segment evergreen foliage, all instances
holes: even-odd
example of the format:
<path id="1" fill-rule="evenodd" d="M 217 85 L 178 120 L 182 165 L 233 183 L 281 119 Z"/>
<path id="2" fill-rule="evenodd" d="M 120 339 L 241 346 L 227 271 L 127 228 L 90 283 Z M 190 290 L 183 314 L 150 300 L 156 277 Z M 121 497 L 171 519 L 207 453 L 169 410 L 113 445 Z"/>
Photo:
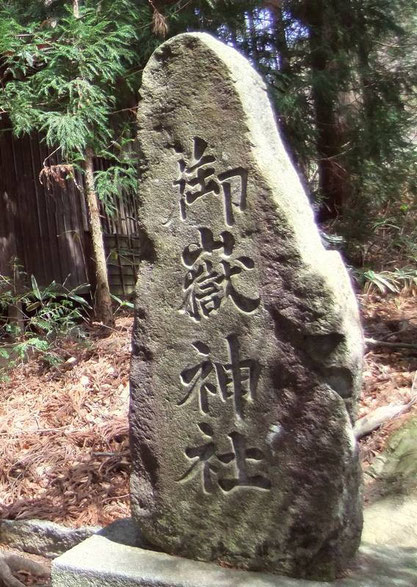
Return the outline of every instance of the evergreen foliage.
<path id="1" fill-rule="evenodd" d="M 267 80 L 286 143 L 324 218 L 337 218 L 339 227 L 351 240 L 368 238 L 377 214 L 388 206 L 395 208 L 400 222 L 405 206 L 409 210 L 414 209 L 417 190 L 415 131 L 416 127 L 416 100 L 417 62 L 416 39 L 417 23 L 416 0 L 252 0 L 237 2 L 219 0 L 209 5 L 203 1 L 191 3 L 172 20 L 170 35 L 183 30 L 209 30 L 247 55 Z"/>
<path id="2" fill-rule="evenodd" d="M 66 162 L 76 163 L 82 161 L 87 147 L 92 148 L 95 155 L 113 159 L 113 170 L 108 172 L 108 178 L 113 173 L 118 179 L 114 189 L 110 194 L 109 183 L 102 178 L 99 185 L 106 185 L 105 197 L 113 196 L 121 187 L 126 176 L 127 187 L 131 187 L 131 150 L 125 148 L 127 140 L 134 136 L 134 111 L 125 110 L 125 116 L 115 114 L 119 107 L 123 110 L 127 102 L 134 106 L 139 82 L 139 66 L 144 63 L 153 47 L 148 37 L 150 11 L 129 0 L 93 2 L 87 1 L 80 5 L 80 19 L 74 16 L 71 3 L 57 2 L 48 7 L 36 0 L 22 6 L 22 2 L 10 1 L 0 10 L 0 52 L 3 57 L 3 90 L 0 95 L 0 108 L 9 115 L 15 135 L 40 131 L 51 148 L 59 147 Z M 138 53 L 141 43 L 147 35 L 147 53 Z"/>

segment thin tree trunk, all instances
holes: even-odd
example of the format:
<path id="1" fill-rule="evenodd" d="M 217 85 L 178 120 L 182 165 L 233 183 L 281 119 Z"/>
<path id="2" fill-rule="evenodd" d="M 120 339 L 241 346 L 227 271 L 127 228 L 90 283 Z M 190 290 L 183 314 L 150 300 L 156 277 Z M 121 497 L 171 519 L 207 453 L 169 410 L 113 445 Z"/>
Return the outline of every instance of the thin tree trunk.
<path id="1" fill-rule="evenodd" d="M 80 17 L 79 10 L 79 0 L 73 0 L 73 14 L 75 18 L 79 18 Z"/>
<path id="2" fill-rule="evenodd" d="M 282 7 L 279 1 L 271 0 L 265 2 L 271 16 L 271 42 L 274 46 L 276 57 L 276 67 L 280 73 L 280 91 L 284 96 L 288 91 L 288 81 L 292 76 L 291 51 L 288 45 L 286 34 L 286 25 Z M 307 172 L 306 163 L 302 157 L 297 156 L 296 150 L 292 148 L 294 137 L 294 128 L 292 119 L 293 115 L 279 113 L 279 118 L 280 126 L 283 131 L 283 139 L 285 144 L 288 145 L 291 156 L 297 168 L 305 180 L 307 180 Z"/>
<path id="3" fill-rule="evenodd" d="M 249 10 L 246 14 L 247 21 L 249 26 L 249 30 L 250 44 L 252 56 L 255 62 L 259 66 L 260 60 L 260 56 L 258 48 L 258 40 L 255 20 L 253 12 Z"/>
<path id="4" fill-rule="evenodd" d="M 85 194 L 89 215 L 89 222 L 93 248 L 93 253 L 95 265 L 96 283 L 94 295 L 94 312 L 95 318 L 106 326 L 110 327 L 114 327 L 115 325 L 109 286 L 107 268 L 100 214 L 98 198 L 95 187 L 94 177 L 93 158 L 94 154 L 92 148 L 88 147 L 85 153 L 84 165 L 85 177 Z M 80 18 L 79 7 L 79 0 L 72 0 L 73 14 L 75 18 Z"/>
<path id="5" fill-rule="evenodd" d="M 335 30 L 336 26 L 331 17 L 331 11 L 326 9 L 325 1 L 321 0 L 313 5 L 308 5 L 305 22 L 309 28 L 310 58 L 310 64 L 313 74 L 312 95 L 316 119 L 319 178 L 319 186 L 324 202 L 320 216 L 322 220 L 336 217 L 343 212 L 343 207 L 350 198 L 351 190 L 350 178 L 343 159 L 343 147 L 346 137 L 339 111 L 341 96 L 336 84 L 339 73 L 339 65 L 335 56 L 339 50 L 337 34 Z M 324 79 L 330 80 L 330 83 L 323 83 Z"/>
<path id="6" fill-rule="evenodd" d="M 96 284 L 94 310 L 96 319 L 104 324 L 105 326 L 114 327 L 114 320 L 108 279 L 107 268 L 101 222 L 98 199 L 95 188 L 93 170 L 93 152 L 91 148 L 86 148 L 84 165 L 85 175 L 85 193 L 89 214 L 89 219 L 93 249 L 96 273 Z"/>

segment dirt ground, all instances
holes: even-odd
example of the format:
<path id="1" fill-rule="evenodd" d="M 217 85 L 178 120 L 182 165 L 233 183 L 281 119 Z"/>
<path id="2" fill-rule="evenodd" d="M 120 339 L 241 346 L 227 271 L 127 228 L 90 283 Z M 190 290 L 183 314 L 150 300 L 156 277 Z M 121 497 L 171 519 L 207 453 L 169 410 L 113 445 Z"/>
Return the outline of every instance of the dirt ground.
<path id="1" fill-rule="evenodd" d="M 73 527 L 85 525 L 106 525 L 116 519 L 129 516 L 128 385 L 132 317 L 124 316 L 117 319 L 116 328 L 104 339 L 95 328 L 89 329 L 87 339 L 81 343 L 66 338 L 60 345 L 61 364 L 53 368 L 46 366 L 40 355 L 14 368 L 9 374 L 10 380 L 0 382 L 0 516 L 7 519 L 45 519 Z M 409 296 L 378 297 L 362 294 L 360 301 L 366 337 L 384 343 L 407 343 L 416 347 L 368 346 L 365 358 L 364 383 L 358 417 L 366 416 L 378 407 L 392 403 L 407 404 L 417 392 L 417 300 Z M 387 423 L 361 440 L 361 454 L 365 469 L 383 448 L 389 435 L 417 408 L 416 404 L 407 413 Z M 28 574 L 19 577 L 27 585 L 48 585 Z"/>

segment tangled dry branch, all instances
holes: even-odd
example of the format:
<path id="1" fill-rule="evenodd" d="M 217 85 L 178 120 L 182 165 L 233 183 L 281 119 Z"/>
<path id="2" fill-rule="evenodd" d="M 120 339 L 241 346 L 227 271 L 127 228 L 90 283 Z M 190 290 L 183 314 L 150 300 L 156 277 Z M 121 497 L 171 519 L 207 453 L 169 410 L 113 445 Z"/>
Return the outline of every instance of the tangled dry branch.
<path id="1" fill-rule="evenodd" d="M 48 166 L 44 165 L 42 169 L 39 174 L 39 180 L 42 185 L 46 185 L 47 189 L 52 189 L 54 183 L 57 183 L 61 188 L 65 188 L 65 181 L 70 178 L 74 178 L 74 170 L 73 165 L 67 164 L 57 164 Z"/>
<path id="2" fill-rule="evenodd" d="M 148 0 L 153 12 L 152 21 L 152 31 L 157 35 L 163 38 L 165 38 L 168 32 L 168 26 L 167 21 L 165 17 L 155 4 L 153 0 Z"/>

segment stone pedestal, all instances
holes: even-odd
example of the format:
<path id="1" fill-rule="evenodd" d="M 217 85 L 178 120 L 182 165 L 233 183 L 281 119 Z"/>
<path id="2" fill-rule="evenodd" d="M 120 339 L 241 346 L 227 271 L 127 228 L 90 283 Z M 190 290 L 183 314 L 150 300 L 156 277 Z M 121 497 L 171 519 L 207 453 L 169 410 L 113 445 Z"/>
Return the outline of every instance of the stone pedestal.
<path id="1" fill-rule="evenodd" d="M 347 571 L 345 578 L 329 583 L 292 579 L 287 577 L 262 573 L 247 572 L 224 568 L 212 563 L 197 562 L 135 546 L 143 541 L 136 527 L 128 520 L 123 520 L 113 524 L 99 534 L 93 536 L 58 558 L 53 562 L 52 575 L 52 587 L 256 587 L 362 587 L 415 587 L 417 583 L 417 549 L 362 546 L 351 569 Z"/>

